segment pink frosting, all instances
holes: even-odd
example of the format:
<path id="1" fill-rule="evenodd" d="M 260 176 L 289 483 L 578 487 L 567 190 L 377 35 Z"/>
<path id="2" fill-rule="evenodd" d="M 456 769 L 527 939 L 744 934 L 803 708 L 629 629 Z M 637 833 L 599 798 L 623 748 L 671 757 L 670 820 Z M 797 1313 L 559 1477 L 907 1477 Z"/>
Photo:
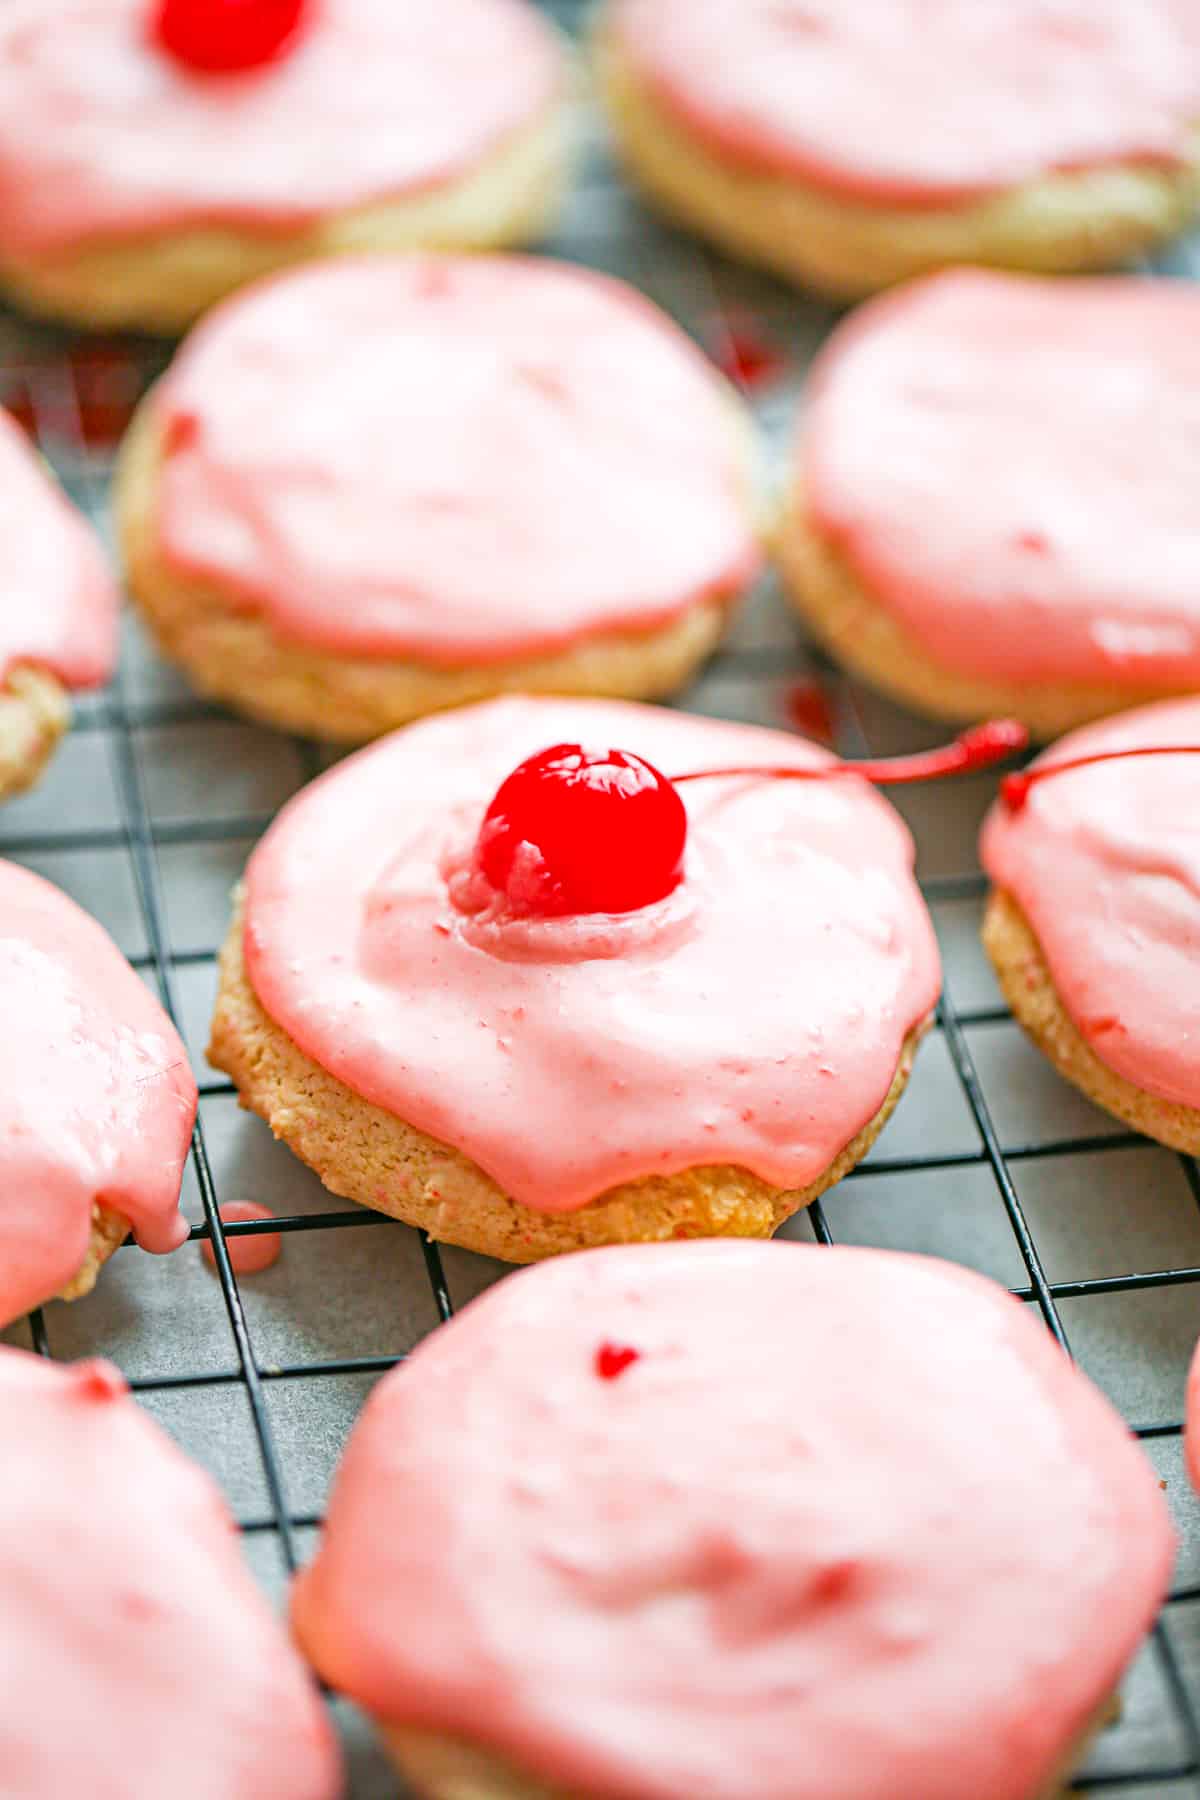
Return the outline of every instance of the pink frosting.
<path id="1" fill-rule="evenodd" d="M 0 630 L 0 681 L 17 665 L 28 664 L 50 670 L 69 688 L 100 685 L 111 677 L 116 653 L 118 594 L 97 537 L 45 471 L 16 422 L 0 408 Z"/>
<path id="2" fill-rule="evenodd" d="M 923 282 L 865 308 L 840 329 L 819 361 L 799 459 L 806 503 L 817 526 L 880 602 L 938 663 L 963 674 L 1020 681 L 1070 681 L 1136 685 L 1200 683 L 1200 536 L 1195 527 L 1200 472 L 1200 294 L 1189 283 L 1127 279 L 1060 282 L 958 271 Z"/>
<path id="3" fill-rule="evenodd" d="M 423 1345 L 375 1390 L 345 1452 L 318 1557 L 295 1589 L 294 1621 L 323 1675 L 383 1720 L 463 1734 L 568 1792 L 613 1800 L 916 1800 L 1029 1800 L 1088 1724 L 1149 1626 L 1169 1576 L 1174 1538 L 1155 1476 L 1116 1414 L 1022 1306 L 993 1284 L 937 1261 L 852 1249 L 714 1242 L 598 1251 L 556 1260 L 501 1282 Z M 601 1378 L 596 1355 L 605 1343 L 640 1353 L 612 1379 Z"/>
<path id="4" fill-rule="evenodd" d="M 0 251 L 11 256 L 51 257 L 84 244 L 209 224 L 287 231 L 327 214 L 432 188 L 468 172 L 552 104 L 562 85 L 561 56 L 553 33 L 531 7 L 510 0 L 315 0 L 309 25 L 288 55 L 260 70 L 233 76 L 200 75 L 185 69 L 158 48 L 149 35 L 150 0 L 4 0 L 0 25 Z"/>
<path id="5" fill-rule="evenodd" d="M 280 639 L 348 655 L 415 656 L 438 663 L 493 661 L 562 648 L 593 632 L 662 625 L 698 601 L 727 595 L 754 574 L 758 559 L 746 456 L 724 388 L 705 359 L 674 324 L 626 284 L 566 265 L 508 257 L 401 257 L 349 260 L 284 275 L 227 304 L 190 339 L 156 394 L 156 415 L 166 448 L 157 504 L 160 553 L 180 572 L 210 579 L 266 618 Z"/>
<path id="6" fill-rule="evenodd" d="M 980 846 L 983 862 L 993 881 L 1016 897 L 1040 941 L 1053 981 L 1071 1018 L 1099 1059 L 1123 1078 L 1169 1101 L 1200 1108 L 1200 755 L 1145 758 L 1091 766 L 1032 786 L 1025 805 L 1015 813 L 999 802 L 986 820 Z M 1200 744 L 1200 698 L 1144 707 L 1067 736 L 1040 760 L 1044 763 L 1095 751 L 1143 745 Z"/>
<path id="7" fill-rule="evenodd" d="M 1125 163 L 1177 166 L 1189 155 L 1189 132 L 1200 116 L 1200 16 L 1192 0 L 697 0 L 615 0 L 616 26 L 622 45 L 660 100 L 719 154 L 768 173 L 794 177 L 845 197 L 895 206 L 948 205 L 1033 180 L 1052 171 Z"/>
<path id="8" fill-rule="evenodd" d="M 93 1200 L 99 1200 L 128 1219 L 143 1249 L 167 1253 L 185 1241 L 188 1227 L 177 1206 L 198 1094 L 183 1045 L 161 1008 L 98 924 L 49 883 L 13 863 L 0 863 L 0 980 L 4 1025 L 0 1042 L 0 1324 L 54 1296 L 79 1270 L 87 1249 Z"/>
<path id="9" fill-rule="evenodd" d="M 622 704 L 511 699 L 428 720 L 341 764 L 294 799 L 267 834 L 248 864 L 245 941 L 250 979 L 264 1008 L 302 1050 L 363 1097 L 472 1157 L 513 1197 L 542 1212 L 572 1211 L 617 1183 L 697 1165 L 740 1164 L 784 1188 L 810 1183 L 880 1107 L 894 1076 L 904 1037 L 936 1004 L 940 969 L 931 924 L 911 875 L 912 840 L 892 809 L 860 781 L 729 780 L 686 784 L 689 835 L 684 880 L 666 900 L 632 913 L 541 920 L 508 916 L 498 902 L 482 911 L 461 875 L 487 804 L 502 778 L 530 753 L 565 740 L 636 751 L 668 774 L 735 763 L 822 765 L 828 754 L 783 734 Z"/>
<path id="10" fill-rule="evenodd" d="M 6 1447 L 0 1497 L 0 1719 L 3 1793 L 18 1800 L 166 1800 L 332 1800 L 341 1791 L 333 1736 L 306 1673 L 244 1565 L 235 1528 L 215 1487 L 137 1408 L 116 1368 L 98 1360 L 64 1368 L 10 1349 L 0 1351 L 0 1438 Z"/>

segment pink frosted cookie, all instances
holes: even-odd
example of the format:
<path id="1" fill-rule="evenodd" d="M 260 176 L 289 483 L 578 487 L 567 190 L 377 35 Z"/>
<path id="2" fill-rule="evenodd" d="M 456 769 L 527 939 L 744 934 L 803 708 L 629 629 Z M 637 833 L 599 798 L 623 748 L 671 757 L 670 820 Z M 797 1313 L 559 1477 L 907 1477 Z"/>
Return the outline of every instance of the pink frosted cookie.
<path id="1" fill-rule="evenodd" d="M 983 939 L 1014 1013 L 1059 1071 L 1097 1102 L 1140 1131 L 1180 1149 L 1200 1152 L 1200 754 L 1200 697 L 1144 708 L 1077 732 L 1053 746 L 996 804 L 984 826 L 980 855 L 993 884 Z M 1051 768 L 1078 758 L 1086 765 L 1049 775 Z M 1160 753 L 1130 756 L 1113 753 L 1146 749 Z M 1188 746 L 1188 753 L 1169 753 L 1171 746 Z"/>
<path id="2" fill-rule="evenodd" d="M 1165 1594 L 1174 1538 L 1155 1475 L 1111 1407 L 1060 1352 L 1032 1313 L 990 1282 L 938 1261 L 853 1249 L 711 1243 L 608 1250 L 569 1258 L 505 1279 L 426 1342 L 375 1390 L 344 1454 L 318 1555 L 294 1590 L 293 1626 L 319 1673 L 373 1715 L 419 1791 L 435 1800 L 471 1793 L 534 1800 L 881 1800 L 1043 1800 L 1090 1734 Z"/>
<path id="3" fill-rule="evenodd" d="M 730 605 L 759 567 L 750 429 L 727 385 L 676 324 L 626 284 L 570 265 L 516 258 L 408 257 L 346 260 L 286 275 L 230 302 L 196 332 L 141 409 L 122 453 L 116 500 L 131 588 L 163 648 L 204 691 L 282 728 L 359 743 L 424 713 L 510 690 L 653 697 L 679 686 L 716 642 Z"/>
<path id="4" fill-rule="evenodd" d="M 99 1360 L 65 1367 L 5 1349 L 0 1352 L 0 1440 L 5 1446 L 0 1494 L 0 1632 L 5 1677 L 0 1685 L 0 1792 L 23 1800 L 334 1800 L 341 1791 L 333 1736 L 308 1676 L 245 1567 L 232 1519 L 215 1487 L 137 1407 L 116 1368 Z"/>
<path id="5" fill-rule="evenodd" d="M 1057 272 L 1104 267 L 1157 244 L 1187 224 L 1200 194 L 1200 16 L 1190 0 L 798 0 L 607 0 L 599 43 L 604 84 L 618 142 L 635 177 L 667 210 L 733 252 L 836 295 L 854 297 L 936 267 L 965 263 Z"/>
<path id="6" fill-rule="evenodd" d="M 891 807 L 858 778 L 776 779 L 769 767 L 840 771 L 828 753 L 786 734 L 614 703 L 508 699 L 423 722 L 344 762 L 292 801 L 255 850 L 225 952 L 209 1057 L 333 1191 L 427 1228 L 434 1236 L 516 1261 L 612 1241 L 703 1235 L 766 1235 L 865 1155 L 901 1092 L 940 988 L 932 924 L 913 880 L 911 838 Z M 551 767 L 508 775 L 538 751 L 575 745 Z M 733 767 L 742 773 L 673 785 L 662 776 Z"/>
<path id="7" fill-rule="evenodd" d="M 67 690 L 99 686 L 110 677 L 115 659 L 118 595 L 97 538 L 44 469 L 15 421 L 0 408 L 0 542 L 4 543 L 0 572 L 0 800 L 34 783 L 70 721 Z"/>
<path id="8" fill-rule="evenodd" d="M 0 1049 L 0 1323 L 10 1321 L 52 1297 L 76 1298 L 90 1291 L 100 1268 L 131 1230 L 143 1248 L 160 1254 L 176 1249 L 188 1235 L 178 1204 L 181 1176 L 196 1109 L 197 1091 L 182 1043 L 163 1011 L 99 925 L 49 883 L 15 864 L 0 862 L 0 991 L 4 1022 Z"/>
<path id="9" fill-rule="evenodd" d="M 1140 702 L 1200 689 L 1200 534 L 1195 527 L 1200 456 L 1200 291 L 1188 282 L 1098 279 L 1067 284 L 961 271 L 928 280 L 870 305 L 839 328 L 817 362 L 796 448 L 793 484 L 779 552 L 794 599 L 825 644 L 849 667 L 917 709 L 954 719 L 1011 713 L 1042 738 Z"/>
<path id="10" fill-rule="evenodd" d="M 557 215 L 566 175 L 566 66 L 556 31 L 523 0 L 138 0 L 5 0 L 0 17 L 0 280 L 29 307 L 82 323 L 176 330 L 233 287 L 276 267 L 345 250 L 496 246 L 535 239 Z"/>

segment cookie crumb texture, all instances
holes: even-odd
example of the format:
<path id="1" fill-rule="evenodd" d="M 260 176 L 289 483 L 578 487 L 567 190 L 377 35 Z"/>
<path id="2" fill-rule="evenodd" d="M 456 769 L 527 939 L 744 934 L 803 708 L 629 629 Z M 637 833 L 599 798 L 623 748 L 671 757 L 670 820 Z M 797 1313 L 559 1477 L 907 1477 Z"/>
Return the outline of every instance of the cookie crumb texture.
<path id="1" fill-rule="evenodd" d="M 514 1263 L 526 1263 L 564 1252 L 615 1244 L 703 1237 L 768 1237 L 790 1216 L 816 1199 L 866 1156 L 904 1091 L 927 1019 L 907 1034 L 891 1085 L 882 1106 L 817 1180 L 801 1190 L 777 1190 L 740 1166 L 695 1167 L 670 1176 L 655 1176 L 612 1189 L 576 1212 L 542 1215 L 510 1198 L 469 1158 L 360 1097 L 303 1053 L 262 1008 L 245 971 L 240 900 L 219 960 L 220 979 L 207 1058 L 236 1083 L 242 1107 L 252 1110 L 318 1175 L 329 1191 L 428 1231 L 433 1238 Z"/>
<path id="2" fill-rule="evenodd" d="M 39 778 L 70 723 L 70 708 L 65 688 L 50 672 L 40 668 L 14 667 L 0 686 L 0 802 L 31 787 Z"/>
<path id="3" fill-rule="evenodd" d="M 56 1297 L 68 1301 L 86 1297 L 93 1289 L 102 1267 L 117 1249 L 124 1243 L 130 1232 L 130 1225 L 127 1219 L 98 1200 L 93 1202 L 88 1243 L 84 1260 L 74 1277 L 60 1291 Z"/>
<path id="4" fill-rule="evenodd" d="M 983 941 L 1003 994 L 1019 1023 L 1060 1074 L 1098 1105 L 1139 1132 L 1174 1149 L 1191 1154 L 1200 1153 L 1200 1110 L 1155 1096 L 1108 1068 L 1086 1042 L 1067 1012 L 1033 928 L 1016 899 L 1004 889 L 995 888 L 989 898 L 983 926 Z"/>

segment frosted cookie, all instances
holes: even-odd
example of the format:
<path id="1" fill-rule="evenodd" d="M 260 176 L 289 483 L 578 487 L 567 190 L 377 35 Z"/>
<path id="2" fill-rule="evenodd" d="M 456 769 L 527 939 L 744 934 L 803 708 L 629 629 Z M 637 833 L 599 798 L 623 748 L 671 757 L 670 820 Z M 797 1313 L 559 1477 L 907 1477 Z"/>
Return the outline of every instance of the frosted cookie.
<path id="1" fill-rule="evenodd" d="M 1200 536 L 1195 527 L 1195 497 L 1200 476 L 1200 293 L 1190 283 L 1119 279 L 1064 283 L 954 271 L 873 303 L 838 329 L 814 367 L 778 552 L 790 594 L 820 639 L 847 667 L 917 710 L 955 719 L 1011 712 L 1044 739 L 1106 713 L 1200 687 Z"/>
<path id="2" fill-rule="evenodd" d="M 139 412 L 121 457 L 115 497 L 130 586 L 162 648 L 203 691 L 266 722 L 328 738 L 360 742 L 427 712 L 513 690 L 653 697 L 677 688 L 715 645 L 730 605 L 759 567 L 750 427 L 726 383 L 676 325 L 626 284 L 564 264 L 515 258 L 409 257 L 347 260 L 289 274 L 228 303 L 193 335 Z"/>
<path id="3" fill-rule="evenodd" d="M 1060 1072 L 1098 1104 L 1141 1132 L 1183 1151 L 1200 1152 L 1200 843 L 1196 832 L 1200 791 L 1200 697 L 1146 708 L 1072 734 L 1053 747 L 1024 775 L 1009 778 L 983 829 L 980 854 L 992 884 L 983 937 L 1003 991 L 1017 1018 Z"/>
<path id="4" fill-rule="evenodd" d="M 0 408 L 0 539 L 4 546 L 0 572 L 0 801 L 34 784 L 70 722 L 69 690 L 99 686 L 110 678 L 115 662 L 118 596 L 99 543 L 82 516 L 70 504 L 39 461 L 16 422 Z"/>
<path id="5" fill-rule="evenodd" d="M 763 769 L 840 770 L 828 753 L 785 734 L 612 703 L 508 699 L 424 722 L 341 764 L 290 802 L 253 854 L 223 959 L 209 1058 L 332 1191 L 428 1229 L 434 1237 L 515 1261 L 608 1242 L 699 1235 L 765 1236 L 863 1157 L 898 1099 L 939 991 L 939 964 L 929 918 L 912 877 L 912 841 L 894 811 L 859 779 L 777 779 Z M 662 775 L 733 767 L 742 773 L 675 785 Z"/>
<path id="6" fill-rule="evenodd" d="M 608 0 L 599 31 L 599 69 L 619 147 L 632 174 L 665 210 L 727 250 L 834 296 L 853 298 L 930 269 L 964 262 L 1053 273 L 1101 268 L 1146 251 L 1184 228 L 1200 200 L 1200 18 L 1188 0 L 917 0 Z"/>
<path id="7" fill-rule="evenodd" d="M 206 0 L 6 0 L 0 20 L 0 284 L 28 308 L 87 325 L 175 331 L 240 284 L 280 266 L 348 250 L 491 247 L 533 240 L 554 222 L 565 182 L 566 69 L 558 35 L 537 10 L 520 0 Z"/>
<path id="8" fill-rule="evenodd" d="M 371 1396 L 338 1471 L 321 1547 L 293 1593 L 293 1627 L 318 1671 L 376 1718 L 403 1771 L 430 1800 L 468 1795 L 507 1800 L 672 1800 L 701 1793 L 708 1800 L 1040 1800 L 1057 1791 L 1153 1619 L 1171 1571 L 1174 1533 L 1153 1472 L 1123 1423 L 1027 1310 L 994 1284 L 938 1261 L 855 1249 L 711 1243 L 611 1250 L 567 1259 L 505 1279 L 421 1345 Z"/>
<path id="9" fill-rule="evenodd" d="M 6 1648 L 0 1703 L 4 1793 L 20 1800 L 60 1800 L 75 1793 L 91 1800 L 331 1800 L 341 1793 L 335 1744 L 314 1687 L 243 1562 L 236 1529 L 215 1486 L 139 1409 L 115 1367 L 98 1360 L 65 1367 L 12 1350 L 0 1351 L 0 1438 L 6 1446 L 0 1497 L 0 1640 Z"/>
<path id="10" fill-rule="evenodd" d="M 100 1268 L 131 1231 L 145 1250 L 172 1252 L 187 1238 L 187 1224 L 178 1209 L 181 1177 L 196 1109 L 197 1091 L 183 1045 L 164 1012 L 100 926 L 50 883 L 12 863 L 0 862 L 0 982 L 4 1027 L 0 1035 L 0 1325 L 55 1296 L 73 1300 L 91 1291 Z"/>

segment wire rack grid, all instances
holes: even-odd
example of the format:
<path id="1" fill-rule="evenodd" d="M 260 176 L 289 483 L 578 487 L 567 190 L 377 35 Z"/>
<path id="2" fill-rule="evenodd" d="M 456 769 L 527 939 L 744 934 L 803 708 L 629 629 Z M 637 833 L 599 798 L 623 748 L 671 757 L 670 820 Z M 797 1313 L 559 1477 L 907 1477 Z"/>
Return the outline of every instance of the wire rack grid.
<path id="1" fill-rule="evenodd" d="M 212 1241 L 215 1277 L 191 1247 L 166 1260 L 123 1249 L 88 1301 L 35 1313 L 3 1336 L 49 1357 L 107 1353 L 123 1368 L 142 1404 L 219 1479 L 241 1524 L 251 1565 L 276 1598 L 311 1549 L 331 1471 L 370 1384 L 504 1268 L 332 1199 L 255 1121 L 238 1114 L 232 1089 L 204 1064 L 203 1046 L 230 886 L 253 843 L 284 799 L 331 760 L 315 746 L 247 726 L 200 702 L 157 660 L 129 619 L 120 672 L 111 689 L 80 704 L 74 726 L 41 787 L 0 813 L 0 852 L 52 878 L 103 921 L 174 1017 L 195 1060 L 202 1098 L 184 1195 L 194 1239 Z M 904 1103 L 874 1152 L 848 1180 L 786 1228 L 789 1235 L 919 1250 L 962 1261 L 1006 1282 L 1121 1406 L 1162 1476 L 1184 1537 L 1175 1591 L 1125 1686 L 1122 1720 L 1100 1738 L 1077 1789 L 1137 1796 L 1200 1795 L 1200 1513 L 1182 1473 L 1180 1411 L 1186 1362 L 1200 1324 L 1200 1176 L 1194 1163 L 1129 1134 L 1066 1088 L 1022 1039 L 996 992 L 976 938 L 985 883 L 975 859 L 975 832 L 994 785 L 984 777 L 902 796 L 947 965 L 945 995 Z M 834 314 L 718 260 L 649 217 L 615 177 L 598 119 L 588 118 L 574 203 L 553 252 L 628 277 L 670 311 L 726 366 L 747 375 L 747 328 L 759 371 L 743 384 L 770 443 L 783 443 L 810 357 Z M 113 444 L 138 395 L 166 360 L 162 347 L 137 341 L 98 345 L 0 316 L 0 400 L 20 415 L 68 487 L 105 529 Z M 767 581 L 681 705 L 720 716 L 821 728 L 849 755 L 913 748 L 934 735 L 819 660 Z M 286 1245 L 276 1268 L 241 1283 L 230 1265 L 228 1240 L 268 1226 L 220 1224 L 217 1206 L 235 1197 L 267 1200 Z M 338 1705 L 353 1800 L 395 1794 L 395 1785 L 351 1710 Z M 1168 272 L 1200 274 L 1200 247 L 1181 247 Z M 583 14 L 577 0 L 559 0 L 553 11 L 573 31 Z"/>

